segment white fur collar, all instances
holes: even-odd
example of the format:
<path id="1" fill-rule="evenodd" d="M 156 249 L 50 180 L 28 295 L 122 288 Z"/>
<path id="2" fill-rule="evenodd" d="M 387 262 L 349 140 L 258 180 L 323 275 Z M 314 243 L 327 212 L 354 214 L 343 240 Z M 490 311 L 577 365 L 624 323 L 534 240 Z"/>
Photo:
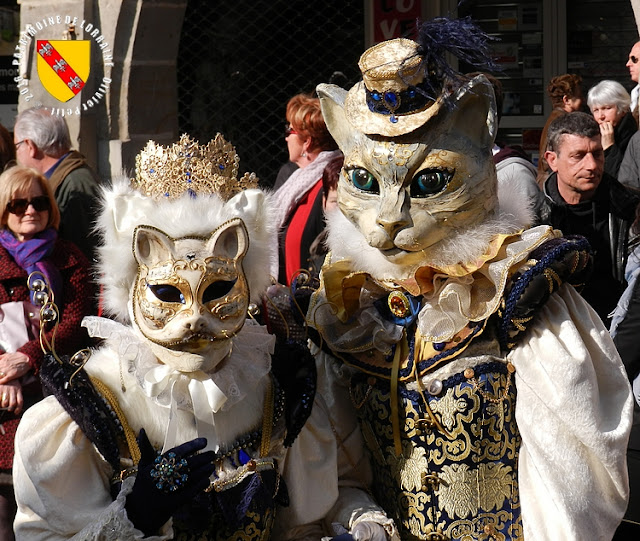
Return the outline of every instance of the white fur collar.
<path id="1" fill-rule="evenodd" d="M 530 226 L 533 220 L 532 210 L 526 197 L 513 186 L 500 186 L 498 194 L 499 198 L 499 209 L 496 218 L 466 229 L 453 230 L 453 234 L 425 252 L 424 261 L 410 267 L 404 267 L 390 262 L 376 249 L 370 246 L 361 232 L 338 209 L 327 214 L 327 222 L 329 230 L 327 244 L 335 259 L 347 259 L 351 261 L 352 269 L 370 274 L 374 279 L 384 282 L 411 278 L 419 267 L 425 266 L 446 267 L 457 263 L 474 261 L 484 254 L 492 238 L 499 234 L 511 234 Z"/>

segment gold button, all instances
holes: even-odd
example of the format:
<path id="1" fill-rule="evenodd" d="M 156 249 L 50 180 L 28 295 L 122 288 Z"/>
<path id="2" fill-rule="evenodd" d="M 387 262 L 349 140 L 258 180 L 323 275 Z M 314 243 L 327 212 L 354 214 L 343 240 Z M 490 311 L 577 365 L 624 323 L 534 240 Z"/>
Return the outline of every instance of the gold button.
<path id="1" fill-rule="evenodd" d="M 494 535 L 496 532 L 496 530 L 493 524 L 486 524 L 484 527 L 484 533 L 488 535 Z"/>
<path id="2" fill-rule="evenodd" d="M 475 375 L 474 369 L 472 368 L 468 368 L 464 370 L 464 376 L 466 379 L 470 379 L 474 377 Z"/>
<path id="3" fill-rule="evenodd" d="M 508 372 L 512 374 L 516 371 L 515 367 L 512 363 L 508 362 L 507 364 L 507 368 Z"/>
<path id="4" fill-rule="evenodd" d="M 257 467 L 255 460 L 249 460 L 251 461 L 247 462 L 246 466 L 249 471 L 256 471 Z"/>

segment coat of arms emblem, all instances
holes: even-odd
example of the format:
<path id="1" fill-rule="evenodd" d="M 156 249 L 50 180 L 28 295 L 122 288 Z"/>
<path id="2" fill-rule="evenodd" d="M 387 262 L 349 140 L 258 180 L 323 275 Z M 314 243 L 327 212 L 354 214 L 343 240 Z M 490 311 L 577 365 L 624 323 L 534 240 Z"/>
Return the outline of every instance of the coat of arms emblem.
<path id="1" fill-rule="evenodd" d="M 39 78 L 43 86 L 53 97 L 62 102 L 67 102 L 79 93 L 87 81 L 90 71 L 90 58 L 91 44 L 90 40 L 37 40 L 37 70 Z"/>

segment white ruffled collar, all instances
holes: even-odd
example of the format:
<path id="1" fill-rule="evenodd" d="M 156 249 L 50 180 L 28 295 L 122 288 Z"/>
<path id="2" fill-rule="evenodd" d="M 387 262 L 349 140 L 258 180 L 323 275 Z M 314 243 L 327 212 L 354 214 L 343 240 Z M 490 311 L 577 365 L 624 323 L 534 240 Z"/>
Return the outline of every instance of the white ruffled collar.
<path id="1" fill-rule="evenodd" d="M 164 452 L 176 445 L 177 409 L 193 412 L 198 434 L 207 438 L 209 442 L 216 442 L 214 413 L 227 410 L 242 400 L 257 387 L 259 381 L 269 373 L 275 344 L 275 337 L 269 334 L 266 328 L 249 319 L 232 341 L 233 345 L 230 355 L 210 372 L 181 372 L 165 364 L 159 363 L 146 341 L 134 329 L 109 319 L 91 316 L 84 318 L 82 324 L 87 329 L 90 336 L 104 339 L 108 347 L 115 351 L 146 395 L 162 407 L 171 409 L 163 448 Z"/>
<path id="2" fill-rule="evenodd" d="M 511 235 L 497 256 L 473 272 L 456 275 L 438 271 L 432 275 L 432 290 L 428 293 L 421 295 L 422 303 L 417 319 L 417 326 L 422 340 L 430 342 L 445 342 L 450 340 L 471 321 L 482 321 L 498 310 L 508 278 L 514 267 L 526 261 L 531 251 L 544 242 L 557 235 L 549 226 L 539 226 L 525 231 L 518 235 Z M 323 269 L 323 292 L 312 301 L 310 309 L 312 325 L 319 330 L 331 348 L 338 351 L 355 352 L 374 348 L 386 354 L 390 351 L 392 345 L 401 339 L 403 327 L 380 315 L 376 302 L 383 296 L 401 287 L 387 287 L 383 284 L 370 279 L 363 281 L 359 292 L 358 307 L 354 313 L 348 312 L 346 302 L 338 290 L 347 277 L 358 272 L 348 259 L 335 261 L 336 276 L 331 276 L 332 269 Z M 336 317 L 336 307 L 339 302 L 344 302 L 343 311 L 343 321 Z"/>

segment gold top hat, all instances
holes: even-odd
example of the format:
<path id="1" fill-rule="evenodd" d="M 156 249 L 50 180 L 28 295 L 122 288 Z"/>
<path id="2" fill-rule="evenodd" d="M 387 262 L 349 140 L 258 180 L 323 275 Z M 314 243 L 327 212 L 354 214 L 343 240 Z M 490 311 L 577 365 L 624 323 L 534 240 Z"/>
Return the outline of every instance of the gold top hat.
<path id="1" fill-rule="evenodd" d="M 441 108 L 442 94 L 435 100 L 428 98 L 418 87 L 425 79 L 425 69 L 418 43 L 404 38 L 397 38 L 377 44 L 364 52 L 359 61 L 359 67 L 362 73 L 363 81 L 357 84 L 348 92 L 345 102 L 345 110 L 348 120 L 362 133 L 392 136 L 406 134 L 420 127 Z"/>

